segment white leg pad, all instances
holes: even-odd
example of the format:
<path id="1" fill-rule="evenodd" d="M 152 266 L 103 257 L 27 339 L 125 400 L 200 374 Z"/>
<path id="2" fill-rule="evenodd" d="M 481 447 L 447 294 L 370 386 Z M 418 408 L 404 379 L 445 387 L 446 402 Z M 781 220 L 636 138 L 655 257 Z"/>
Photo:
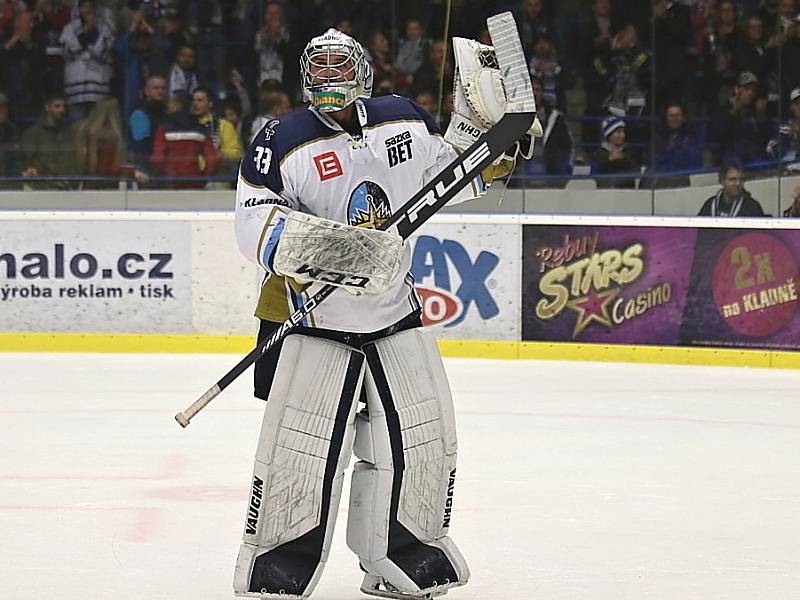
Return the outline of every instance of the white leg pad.
<path id="1" fill-rule="evenodd" d="M 356 432 L 353 451 L 356 457 L 363 460 L 371 463 L 375 462 L 373 445 L 372 441 L 371 424 L 369 415 L 361 412 L 356 415 Z"/>
<path id="2" fill-rule="evenodd" d="M 266 406 L 254 469 L 250 498 L 243 537 L 234 576 L 234 590 L 237 595 L 269 598 L 273 593 L 285 598 L 306 598 L 317 583 L 327 558 L 340 498 L 344 471 L 350 460 L 355 429 L 355 410 L 364 370 L 364 354 L 346 346 L 319 338 L 294 335 L 285 339 Z"/>
<path id="3" fill-rule="evenodd" d="M 368 574 L 381 580 L 395 593 L 415 597 L 441 593 L 447 588 L 467 583 L 469 571 L 463 557 L 447 535 L 450 524 L 455 476 L 457 447 L 452 399 L 443 366 L 434 339 L 425 331 L 412 329 L 363 347 L 369 363 L 365 381 L 370 423 L 359 425 L 357 436 L 369 435 L 369 443 L 357 439 L 356 446 L 370 450 L 358 456 L 371 459 L 358 462 L 353 474 L 347 537 L 348 546 L 356 553 Z"/>

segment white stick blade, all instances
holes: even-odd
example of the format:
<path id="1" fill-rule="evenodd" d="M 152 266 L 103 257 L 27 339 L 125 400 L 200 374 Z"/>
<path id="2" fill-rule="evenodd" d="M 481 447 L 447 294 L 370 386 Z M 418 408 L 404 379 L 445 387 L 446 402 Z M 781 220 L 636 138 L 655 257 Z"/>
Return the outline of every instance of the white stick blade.
<path id="1" fill-rule="evenodd" d="M 530 78 L 525 57 L 514 17 L 511 12 L 505 12 L 487 18 L 487 25 L 503 79 L 508 102 L 506 112 L 519 113 L 536 113 L 536 108 Z"/>

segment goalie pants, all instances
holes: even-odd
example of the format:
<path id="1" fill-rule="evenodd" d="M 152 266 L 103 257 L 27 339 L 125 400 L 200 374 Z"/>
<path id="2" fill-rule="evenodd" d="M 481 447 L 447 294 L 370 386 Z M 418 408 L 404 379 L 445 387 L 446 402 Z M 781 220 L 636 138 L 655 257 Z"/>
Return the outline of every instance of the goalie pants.
<path id="1" fill-rule="evenodd" d="M 327 559 L 344 476 L 352 451 L 360 459 L 353 471 L 347 531 L 347 545 L 358 555 L 362 570 L 385 580 L 398 590 L 414 594 L 440 586 L 465 583 L 470 574 L 457 548 L 448 536 L 456 462 L 456 440 L 452 402 L 440 357 L 431 336 L 420 329 L 409 329 L 420 322 L 417 314 L 382 334 L 341 336 L 337 341 L 306 335 L 289 335 L 284 341 L 270 387 L 255 464 L 249 506 L 234 579 L 234 590 L 241 595 L 283 595 L 305 598 L 315 587 Z M 365 402 L 367 410 L 357 411 L 359 398 Z"/>
<path id="2" fill-rule="evenodd" d="M 420 311 L 416 311 L 398 322 L 380 331 L 368 333 L 349 333 L 303 327 L 295 327 L 290 335 L 299 334 L 325 338 L 356 348 L 360 348 L 369 342 L 388 337 L 405 330 L 422 327 L 421 315 Z M 254 367 L 254 397 L 267 401 L 285 337 L 270 353 L 256 361 Z M 282 324 L 261 319 L 257 338 L 259 343 L 271 336 Z"/>

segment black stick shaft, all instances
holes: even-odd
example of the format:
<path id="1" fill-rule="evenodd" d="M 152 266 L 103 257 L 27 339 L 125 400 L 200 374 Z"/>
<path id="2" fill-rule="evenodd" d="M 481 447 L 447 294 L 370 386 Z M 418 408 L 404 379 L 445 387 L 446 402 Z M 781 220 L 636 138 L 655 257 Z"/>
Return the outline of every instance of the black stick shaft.
<path id="1" fill-rule="evenodd" d="M 379 229 L 384 230 L 396 226 L 399 235 L 406 240 L 422 225 L 451 200 L 497 158 L 513 145 L 530 127 L 535 117 L 535 113 L 507 113 L 454 161 L 447 166 L 432 180 L 396 211 Z M 188 408 L 174 417 L 185 428 L 191 419 L 250 366 L 279 343 L 293 329 L 337 288 L 327 283 L 282 324 L 270 337 L 263 340 L 213 386 Z"/>

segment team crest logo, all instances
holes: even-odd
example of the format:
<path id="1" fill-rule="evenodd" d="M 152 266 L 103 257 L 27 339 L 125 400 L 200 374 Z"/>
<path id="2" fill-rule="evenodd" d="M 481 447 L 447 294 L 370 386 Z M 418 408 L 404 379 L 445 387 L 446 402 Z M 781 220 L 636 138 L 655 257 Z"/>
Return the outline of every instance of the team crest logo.
<path id="1" fill-rule="evenodd" d="M 351 194 L 348 205 L 348 223 L 353 226 L 377 229 L 391 217 L 391 209 L 387 194 L 378 184 L 371 181 L 364 181 L 358 185 Z"/>

